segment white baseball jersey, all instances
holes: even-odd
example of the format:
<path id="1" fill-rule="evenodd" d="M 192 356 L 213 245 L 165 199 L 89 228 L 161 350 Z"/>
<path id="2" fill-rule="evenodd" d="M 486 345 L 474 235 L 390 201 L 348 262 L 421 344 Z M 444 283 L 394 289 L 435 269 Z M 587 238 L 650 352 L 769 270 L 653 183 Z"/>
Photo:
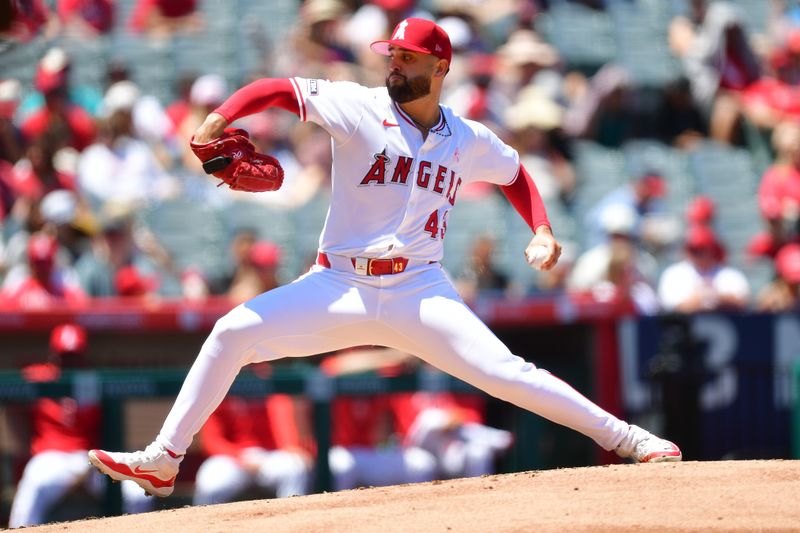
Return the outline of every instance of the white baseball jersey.
<path id="1" fill-rule="evenodd" d="M 332 82 L 324 80 L 293 78 L 301 120 L 316 122 L 332 135 L 333 160 L 331 205 L 320 240 L 320 250 L 341 256 L 382 258 L 399 257 L 435 261 L 441 259 L 448 212 L 454 206 L 460 188 L 473 181 L 484 181 L 507 186 L 516 178 L 520 156 L 483 125 L 457 116 L 447 107 L 441 106 L 440 122 L 432 128 L 425 140 L 410 117 L 390 98 L 386 88 L 369 88 L 350 82 Z"/>

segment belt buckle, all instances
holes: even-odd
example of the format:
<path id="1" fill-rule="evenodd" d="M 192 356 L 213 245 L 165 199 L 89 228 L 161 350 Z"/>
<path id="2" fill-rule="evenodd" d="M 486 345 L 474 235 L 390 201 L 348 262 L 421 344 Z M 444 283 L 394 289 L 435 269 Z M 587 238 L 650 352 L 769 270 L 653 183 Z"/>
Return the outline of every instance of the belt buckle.
<path id="1" fill-rule="evenodd" d="M 355 272 L 360 275 L 371 275 L 371 260 L 367 258 L 361 257 L 356 257 L 354 262 Z"/>

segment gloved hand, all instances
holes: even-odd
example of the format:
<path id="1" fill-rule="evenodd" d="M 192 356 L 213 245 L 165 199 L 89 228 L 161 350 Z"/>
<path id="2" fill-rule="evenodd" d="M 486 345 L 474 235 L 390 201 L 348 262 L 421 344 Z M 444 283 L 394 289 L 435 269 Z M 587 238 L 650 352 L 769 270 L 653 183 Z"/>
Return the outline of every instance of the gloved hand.
<path id="1" fill-rule="evenodd" d="M 220 179 L 232 189 L 250 192 L 274 191 L 279 189 L 283 181 L 284 173 L 279 161 L 271 156 L 257 153 L 255 147 L 249 139 L 249 134 L 244 129 L 226 129 L 221 136 L 205 144 L 195 144 L 194 137 L 190 143 L 191 149 L 203 164 L 204 171 Z"/>

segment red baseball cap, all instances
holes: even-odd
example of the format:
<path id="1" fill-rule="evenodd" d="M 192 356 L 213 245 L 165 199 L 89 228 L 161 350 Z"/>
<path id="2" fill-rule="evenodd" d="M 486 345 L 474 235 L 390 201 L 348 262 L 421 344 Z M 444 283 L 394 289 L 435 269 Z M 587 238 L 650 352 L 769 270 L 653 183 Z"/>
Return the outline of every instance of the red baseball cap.
<path id="1" fill-rule="evenodd" d="M 158 287 L 158 281 L 153 277 L 144 276 L 135 266 L 129 265 L 119 269 L 114 278 L 114 285 L 118 295 L 124 297 L 140 296 L 144 295 Z"/>
<path id="2" fill-rule="evenodd" d="M 793 243 L 783 246 L 778 252 L 775 259 L 776 269 L 779 275 L 787 281 L 791 283 L 800 283 L 800 244 Z"/>
<path id="3" fill-rule="evenodd" d="M 397 24 L 390 39 L 373 42 L 370 46 L 374 52 L 384 55 L 389 55 L 389 47 L 392 46 L 431 55 L 450 62 L 452 57 L 452 47 L 449 37 L 445 31 L 433 21 L 419 18 L 408 18 Z"/>
<path id="4" fill-rule="evenodd" d="M 654 172 L 649 172 L 640 176 L 638 180 L 642 185 L 644 191 L 648 196 L 656 198 L 664 197 L 666 193 L 666 182 L 662 176 Z"/>
<path id="5" fill-rule="evenodd" d="M 688 222 L 691 224 L 699 225 L 710 224 L 715 216 L 715 205 L 712 199 L 706 196 L 697 196 L 690 204 L 687 209 L 686 217 Z"/>
<path id="6" fill-rule="evenodd" d="M 415 4 L 415 0 L 371 0 L 371 4 L 372 3 L 386 10 L 391 10 L 400 11 L 410 9 Z"/>
<path id="7" fill-rule="evenodd" d="M 57 326 L 52 332 L 50 338 L 50 347 L 53 353 L 62 354 L 81 354 L 85 352 L 87 344 L 87 335 L 85 329 L 78 324 L 70 323 Z"/>
<path id="8" fill-rule="evenodd" d="M 58 243 L 54 237 L 43 233 L 36 233 L 29 238 L 27 250 L 30 262 L 52 262 L 58 250 Z"/>
<path id="9" fill-rule="evenodd" d="M 49 93 L 65 86 L 67 81 L 66 70 L 56 71 L 51 71 L 40 69 L 35 73 L 34 84 L 36 88 L 43 93 Z"/>
<path id="10" fill-rule="evenodd" d="M 252 245 L 250 253 L 250 259 L 253 264 L 257 266 L 276 266 L 281 262 L 282 254 L 280 247 L 273 243 L 268 241 L 259 241 Z"/>
<path id="11" fill-rule="evenodd" d="M 687 251 L 698 250 L 710 250 L 718 261 L 723 261 L 725 257 L 725 249 L 713 230 L 709 227 L 705 225 L 693 225 L 687 232 L 685 243 L 685 247 Z"/>

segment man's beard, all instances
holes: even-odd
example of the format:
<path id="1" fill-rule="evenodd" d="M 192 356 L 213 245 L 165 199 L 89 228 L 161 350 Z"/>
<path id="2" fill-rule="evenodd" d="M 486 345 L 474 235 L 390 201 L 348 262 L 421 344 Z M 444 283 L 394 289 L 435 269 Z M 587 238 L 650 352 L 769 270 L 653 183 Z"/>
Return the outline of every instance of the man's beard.
<path id="1" fill-rule="evenodd" d="M 431 80 L 424 76 L 419 76 L 410 79 L 403 76 L 401 82 L 390 83 L 390 74 L 385 81 L 389 95 L 396 103 L 404 103 L 412 101 L 430 94 Z"/>

